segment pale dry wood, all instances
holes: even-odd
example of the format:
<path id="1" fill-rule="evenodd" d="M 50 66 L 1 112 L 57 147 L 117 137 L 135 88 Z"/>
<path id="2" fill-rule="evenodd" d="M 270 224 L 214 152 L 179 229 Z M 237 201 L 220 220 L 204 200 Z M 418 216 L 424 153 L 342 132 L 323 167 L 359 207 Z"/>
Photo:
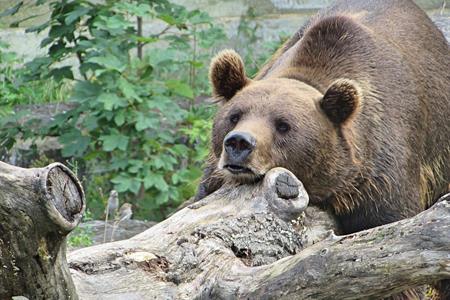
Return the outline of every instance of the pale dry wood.
<path id="1" fill-rule="evenodd" d="M 336 226 L 328 213 L 309 207 L 302 213 L 307 203 L 307 195 L 301 184 L 289 171 L 278 168 L 271 171 L 261 184 L 253 186 L 226 186 L 212 195 L 187 207 L 136 237 L 127 240 L 79 250 L 69 255 L 69 265 L 81 299 L 324 299 L 377 299 L 416 286 L 450 277 L 450 205 L 448 201 L 444 201 L 416 217 L 351 235 L 338 237 L 328 231 Z M 290 189 L 292 181 L 285 181 L 287 173 L 298 185 L 298 194 Z M 300 213 L 301 217 L 294 223 L 290 220 Z M 289 184 L 280 188 L 282 181 Z"/>
<path id="2" fill-rule="evenodd" d="M 359 299 L 375 299 L 393 294 L 411 287 L 450 277 L 450 202 L 445 199 L 430 209 L 412 218 L 351 235 L 337 237 L 329 230 L 337 227 L 329 213 L 308 206 L 308 197 L 302 185 L 289 171 L 279 168 L 271 170 L 261 183 L 251 186 L 225 186 L 214 194 L 181 210 L 168 219 L 131 239 L 78 250 L 69 254 L 69 266 L 77 291 L 76 295 L 65 261 L 65 235 L 79 223 L 84 206 L 84 200 L 80 185 L 73 175 L 62 165 L 54 164 L 44 169 L 20 169 L 0 163 L 0 264 L 0 299 L 21 295 L 33 299 L 86 299 Z"/>
<path id="3" fill-rule="evenodd" d="M 32 299 L 77 299 L 74 285 L 67 266 L 65 248 L 65 237 L 80 222 L 85 206 L 84 195 L 80 184 L 71 171 L 59 163 L 52 164 L 45 168 L 25 169 L 16 167 L 0 162 L 0 299 L 9 299 L 13 296 L 22 296 Z"/>

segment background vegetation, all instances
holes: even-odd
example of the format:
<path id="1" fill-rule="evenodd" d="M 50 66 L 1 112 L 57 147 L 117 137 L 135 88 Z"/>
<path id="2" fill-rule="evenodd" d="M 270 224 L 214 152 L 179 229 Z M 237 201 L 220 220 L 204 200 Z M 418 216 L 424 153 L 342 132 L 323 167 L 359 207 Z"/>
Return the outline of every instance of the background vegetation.
<path id="1" fill-rule="evenodd" d="M 116 189 L 119 193 L 121 201 L 133 203 L 135 216 L 142 219 L 161 220 L 195 192 L 203 163 L 207 154 L 211 121 L 215 108 L 205 100 L 210 93 L 207 77 L 208 64 L 212 55 L 225 46 L 234 46 L 242 53 L 251 76 L 284 39 L 266 42 L 257 52 L 253 45 L 258 39 L 258 23 L 252 10 L 242 17 L 238 29 L 237 38 L 232 45 L 223 28 L 204 12 L 197 10 L 190 11 L 183 7 L 164 0 L 103 1 L 95 4 L 85 0 L 55 1 L 36 0 L 35 6 L 49 2 L 52 10 L 50 19 L 42 24 L 28 28 L 28 32 L 49 32 L 40 45 L 47 53 L 25 64 L 4 41 L 0 43 L 0 152 L 7 156 L 19 141 L 30 145 L 21 155 L 30 158 L 29 166 L 43 166 L 56 159 L 68 164 L 80 177 L 85 188 L 90 216 L 95 219 L 102 217 L 109 190 Z M 47 104 L 64 105 L 66 109 L 47 120 L 31 115 L 30 107 Z M 59 148 L 50 153 L 41 152 L 38 145 L 57 139 Z M 142 27 L 142 20 L 154 20 L 159 25 L 148 30 Z M 20 3 L 0 15 L 11 17 L 22 7 Z M 15 20 L 12 25 L 16 26 L 25 20 Z"/>

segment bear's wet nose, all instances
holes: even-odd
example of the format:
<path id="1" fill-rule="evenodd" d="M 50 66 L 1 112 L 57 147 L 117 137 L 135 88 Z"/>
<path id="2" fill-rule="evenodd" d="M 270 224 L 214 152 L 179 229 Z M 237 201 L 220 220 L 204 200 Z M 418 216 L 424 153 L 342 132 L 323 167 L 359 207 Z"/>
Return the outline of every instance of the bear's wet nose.
<path id="1" fill-rule="evenodd" d="M 235 163 L 242 163 L 249 155 L 256 146 L 256 139 L 251 135 L 249 133 L 232 131 L 225 137 L 224 142 L 224 148 L 228 155 L 230 160 L 231 160 Z"/>

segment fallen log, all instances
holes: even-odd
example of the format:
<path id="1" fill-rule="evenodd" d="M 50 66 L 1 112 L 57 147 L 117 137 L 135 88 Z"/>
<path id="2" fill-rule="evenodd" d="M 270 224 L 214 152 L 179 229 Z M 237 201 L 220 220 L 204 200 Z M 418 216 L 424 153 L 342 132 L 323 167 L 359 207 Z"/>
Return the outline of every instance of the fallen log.
<path id="1" fill-rule="evenodd" d="M 225 186 L 215 193 L 200 201 L 192 204 L 144 232 L 130 239 L 77 250 L 68 254 L 68 265 L 77 291 L 76 295 L 64 261 L 64 235 L 72 229 L 84 207 L 84 200 L 76 179 L 61 165 L 52 165 L 45 169 L 23 170 L 1 164 L 0 169 L 0 239 L 1 263 L 9 265 L 9 269 L 0 271 L 1 299 L 6 295 L 22 295 L 32 299 L 73 299 L 78 295 L 80 299 L 327 299 L 352 299 L 385 297 L 406 289 L 450 277 L 450 196 L 426 211 L 412 218 L 347 236 L 335 236 L 331 230 L 337 226 L 330 214 L 308 205 L 308 196 L 301 183 L 289 171 L 279 168 L 272 169 L 261 182 L 252 186 Z M 62 192 L 68 204 L 60 206 L 53 204 L 55 196 L 41 196 L 59 194 L 65 189 L 49 189 L 38 180 L 31 178 L 37 174 L 49 174 L 48 168 L 56 168 L 67 175 L 73 189 L 70 195 Z M 51 295 L 29 294 L 32 282 L 61 292 Z M 26 226 L 6 218 L 15 208 L 14 215 L 17 219 L 32 220 L 32 230 L 24 230 L 28 235 L 20 233 Z M 31 254 L 21 256 L 20 276 L 14 275 L 15 257 L 6 251 Z M 42 251 L 37 240 L 46 239 L 47 251 Z M 15 241 L 16 246 L 7 248 L 5 237 Z M 45 268 L 32 268 L 36 262 L 44 261 Z M 6 234 L 6 227 L 21 234 Z M 76 216 L 70 224 L 64 223 L 71 215 Z M 47 260 L 34 258 L 44 252 Z M 15 188 L 8 187 L 7 182 L 15 182 Z M 17 287 L 12 293 L 9 283 Z M 62 180 L 52 186 L 61 186 Z M 54 207 L 49 214 L 47 206 Z"/>
<path id="2" fill-rule="evenodd" d="M 31 299 L 78 299 L 66 262 L 65 237 L 80 221 L 85 208 L 85 202 L 81 185 L 71 171 L 61 164 L 57 163 L 52 164 L 45 168 L 31 169 L 25 169 L 11 166 L 0 162 L 0 299 L 10 299 L 14 296 L 22 296 Z"/>
<path id="3" fill-rule="evenodd" d="M 187 207 L 141 234 L 128 240 L 101 245 L 77 251 L 69 255 L 69 265 L 81 298 L 86 299 L 324 299 L 374 299 L 388 296 L 410 288 L 450 277 L 450 234 L 450 203 L 446 200 L 413 218 L 347 236 L 336 236 L 328 230 L 336 226 L 329 214 L 312 207 L 307 208 L 308 197 L 301 183 L 288 170 L 277 168 L 270 171 L 262 182 L 254 186 L 226 186 L 210 196 Z"/>

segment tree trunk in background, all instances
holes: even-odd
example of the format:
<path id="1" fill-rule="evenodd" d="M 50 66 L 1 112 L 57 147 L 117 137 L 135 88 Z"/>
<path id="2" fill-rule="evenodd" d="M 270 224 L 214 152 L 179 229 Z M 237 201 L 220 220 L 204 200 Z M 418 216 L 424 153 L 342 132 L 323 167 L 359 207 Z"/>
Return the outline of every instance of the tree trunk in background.
<path id="1" fill-rule="evenodd" d="M 272 169 L 260 183 L 254 185 L 226 186 L 208 197 L 185 208 L 159 224 L 130 239 L 77 250 L 68 255 L 72 282 L 65 261 L 65 236 L 78 222 L 84 209 L 84 198 L 79 183 L 67 169 L 58 163 L 43 169 L 22 169 L 0 163 L 0 299 L 21 295 L 33 299 L 75 299 L 74 281 L 79 299 L 316 299 L 375 299 L 391 295 L 410 288 L 450 278 L 450 196 L 426 211 L 412 218 L 346 236 L 336 236 L 330 230 L 337 226 L 329 214 L 308 205 L 308 196 L 301 183 L 287 170 L 280 168 Z"/>
<path id="2" fill-rule="evenodd" d="M 80 221 L 85 208 L 85 200 L 80 183 L 69 169 L 58 163 L 52 164 L 45 168 L 35 169 L 24 169 L 8 165 L 0 162 L 0 299 L 10 299 L 14 296 L 22 296 L 32 299 L 78 299 L 72 279 L 70 275 L 66 260 L 66 236 Z"/>

